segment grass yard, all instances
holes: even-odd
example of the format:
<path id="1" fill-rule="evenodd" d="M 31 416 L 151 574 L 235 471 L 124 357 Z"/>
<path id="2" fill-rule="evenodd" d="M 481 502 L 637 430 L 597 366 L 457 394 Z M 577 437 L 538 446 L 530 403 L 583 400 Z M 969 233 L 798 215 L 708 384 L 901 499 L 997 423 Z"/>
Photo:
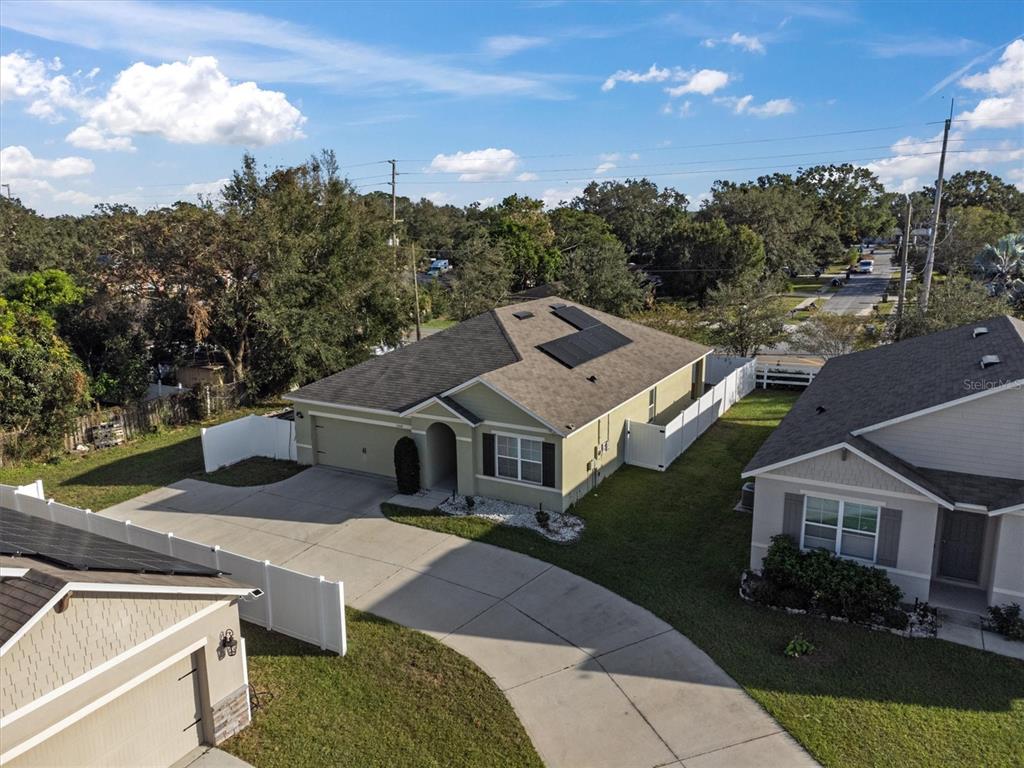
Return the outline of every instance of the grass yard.
<path id="1" fill-rule="evenodd" d="M 473 767 L 508 766 L 543 768 L 541 762 L 507 699 L 487 676 L 464 657 L 423 634 L 350 609 L 346 611 L 349 642 L 348 656 L 342 657 L 249 624 L 243 624 L 249 663 L 250 684 L 261 702 L 249 727 L 220 747 L 260 768 L 292 768 L 296 766 L 326 766 L 407 768 L 454 766 Z"/>
<path id="2" fill-rule="evenodd" d="M 443 317 L 436 317 L 422 323 L 422 328 L 431 329 L 442 330 L 455 325 L 457 321 Z"/>
<path id="3" fill-rule="evenodd" d="M 501 527 L 477 518 L 455 518 L 395 508 L 385 510 L 395 520 L 484 541 L 530 554 L 584 576 L 652 610 L 702 647 L 825 766 L 864 767 L 884 766 L 1021 768 L 1024 764 L 1024 663 L 940 641 L 918 640 L 802 617 L 795 617 L 746 604 L 737 597 L 739 574 L 748 565 L 751 517 L 730 511 L 738 499 L 741 468 L 793 404 L 793 394 L 757 391 L 736 405 L 663 474 L 630 466 L 620 470 L 578 505 L 576 512 L 588 522 L 582 541 L 569 547 L 550 543 L 527 531 Z M 813 655 L 791 660 L 781 652 L 796 633 L 803 633 L 819 649 Z"/>
<path id="4" fill-rule="evenodd" d="M 0 484 L 20 485 L 42 478 L 46 495 L 69 505 L 98 510 L 187 477 L 229 485 L 239 486 L 268 483 L 286 478 L 305 468 L 297 463 L 267 459 L 251 459 L 207 475 L 204 469 L 199 431 L 201 427 L 237 418 L 254 412 L 249 409 L 221 414 L 213 421 L 176 428 L 166 428 L 126 444 L 81 455 L 66 455 L 52 461 L 28 462 L 0 468 Z"/>

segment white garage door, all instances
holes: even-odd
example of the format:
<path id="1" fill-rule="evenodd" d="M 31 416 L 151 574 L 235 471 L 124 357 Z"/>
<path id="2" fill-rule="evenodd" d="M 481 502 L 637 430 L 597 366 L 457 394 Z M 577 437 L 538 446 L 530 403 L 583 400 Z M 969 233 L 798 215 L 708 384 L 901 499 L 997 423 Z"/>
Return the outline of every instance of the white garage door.
<path id="1" fill-rule="evenodd" d="M 11 762 L 11 768 L 41 768 L 53 766 L 79 766 L 91 768 L 166 768 L 203 741 L 198 674 L 192 655 L 174 664 Z"/>

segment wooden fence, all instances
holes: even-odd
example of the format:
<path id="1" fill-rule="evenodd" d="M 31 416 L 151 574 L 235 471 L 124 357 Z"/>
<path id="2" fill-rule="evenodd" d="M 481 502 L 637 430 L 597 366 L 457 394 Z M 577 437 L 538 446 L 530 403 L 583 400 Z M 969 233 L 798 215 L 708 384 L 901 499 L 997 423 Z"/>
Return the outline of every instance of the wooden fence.
<path id="1" fill-rule="evenodd" d="M 61 446 L 65 452 L 73 452 L 81 445 L 89 448 L 108 447 L 110 433 L 116 433 L 125 443 L 160 426 L 179 426 L 237 407 L 243 390 L 235 383 L 222 385 L 197 387 L 193 390 L 184 390 L 167 396 L 87 413 L 77 418 L 69 431 L 63 436 Z M 37 442 L 23 432 L 0 433 L 0 466 L 15 460 L 28 457 L 36 448 Z"/>

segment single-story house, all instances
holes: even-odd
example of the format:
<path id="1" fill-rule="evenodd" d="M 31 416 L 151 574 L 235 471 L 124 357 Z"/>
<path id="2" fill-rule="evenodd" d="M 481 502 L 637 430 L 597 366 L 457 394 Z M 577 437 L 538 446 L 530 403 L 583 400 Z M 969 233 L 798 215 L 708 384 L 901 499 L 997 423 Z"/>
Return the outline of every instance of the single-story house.
<path id="1" fill-rule="evenodd" d="M 711 350 L 699 344 L 555 297 L 546 297 L 498 308 L 462 322 L 446 330 L 303 387 L 286 396 L 295 404 L 295 430 L 298 461 L 394 477 L 394 444 L 409 435 L 419 447 L 422 486 L 496 498 L 562 511 L 624 463 L 627 421 L 667 423 L 704 390 L 705 358 Z"/>
<path id="2" fill-rule="evenodd" d="M 20 512 L 0 508 L 0 764 L 14 768 L 37 768 L 72 765 L 108 768 L 171 765 L 201 744 L 218 744 L 250 723 L 250 712 L 245 650 L 240 633 L 237 600 L 260 592 L 209 569 Z"/>
<path id="3" fill-rule="evenodd" d="M 1024 321 L 1004 316 L 831 359 L 746 466 L 743 477 L 756 478 L 750 563 L 757 570 L 773 535 L 787 533 L 804 548 L 820 548 L 887 570 L 890 578 L 909 598 L 973 609 L 1004 602 L 1024 602 Z"/>

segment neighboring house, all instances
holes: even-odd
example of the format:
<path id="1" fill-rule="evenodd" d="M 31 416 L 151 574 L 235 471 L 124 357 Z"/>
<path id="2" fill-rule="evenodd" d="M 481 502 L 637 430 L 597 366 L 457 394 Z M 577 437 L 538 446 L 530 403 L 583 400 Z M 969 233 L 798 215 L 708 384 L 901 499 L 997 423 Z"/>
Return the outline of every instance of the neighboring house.
<path id="1" fill-rule="evenodd" d="M 562 511 L 624 463 L 627 421 L 666 423 L 703 392 L 707 347 L 551 296 L 488 311 L 425 339 L 298 389 L 286 397 L 295 403 L 298 460 L 394 477 L 393 447 L 402 436 L 412 436 L 419 449 L 423 486 L 503 499 Z"/>
<path id="2" fill-rule="evenodd" d="M 788 533 L 804 548 L 821 547 L 858 561 L 883 567 L 908 598 L 980 606 L 1011 601 L 1024 602 L 1024 322 L 1006 316 L 831 359 L 746 467 L 743 476 L 756 478 L 750 567 L 759 568 L 773 534 Z"/>
<path id="3" fill-rule="evenodd" d="M 257 591 L 203 567 L 15 511 L 0 510 L 0 764 L 14 768 L 72 765 L 104 767 L 169 766 L 201 744 L 217 744 L 248 725 L 250 717 L 245 653 L 239 632 L 238 600 Z"/>

